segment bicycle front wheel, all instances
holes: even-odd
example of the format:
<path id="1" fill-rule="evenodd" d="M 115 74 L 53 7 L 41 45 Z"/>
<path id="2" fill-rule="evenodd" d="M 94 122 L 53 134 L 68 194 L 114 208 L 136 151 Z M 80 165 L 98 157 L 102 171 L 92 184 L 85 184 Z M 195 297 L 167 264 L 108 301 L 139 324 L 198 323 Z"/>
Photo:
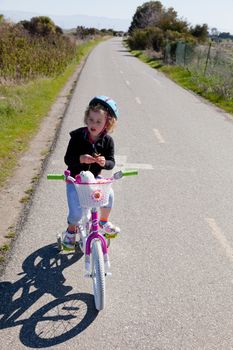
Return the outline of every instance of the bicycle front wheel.
<path id="1" fill-rule="evenodd" d="M 91 272 L 93 283 L 93 287 L 95 306 L 97 310 L 103 310 L 105 306 L 105 276 L 104 261 L 102 248 L 101 243 L 99 240 L 94 240 L 92 245 L 91 262 L 91 266 L 92 270 Z"/>

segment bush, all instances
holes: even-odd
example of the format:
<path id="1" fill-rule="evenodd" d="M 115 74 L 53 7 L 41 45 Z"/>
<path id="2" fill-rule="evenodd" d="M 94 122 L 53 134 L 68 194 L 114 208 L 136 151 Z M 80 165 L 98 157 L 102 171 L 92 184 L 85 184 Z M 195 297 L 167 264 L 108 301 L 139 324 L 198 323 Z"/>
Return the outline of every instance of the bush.
<path id="1" fill-rule="evenodd" d="M 145 50 L 148 46 L 148 37 L 147 32 L 146 30 L 142 30 L 138 29 L 133 32 L 132 36 L 129 37 L 127 42 L 128 42 L 129 47 L 133 50 Z"/>
<path id="2" fill-rule="evenodd" d="M 157 27 L 153 27 L 155 28 L 149 28 L 147 29 L 148 43 L 149 47 L 148 45 L 149 50 L 151 48 L 157 52 L 159 52 L 163 46 L 164 42 L 164 35 L 163 31 L 159 28 Z"/>
<path id="3" fill-rule="evenodd" d="M 158 27 L 149 27 L 145 29 L 136 29 L 128 39 L 128 44 L 131 50 L 139 50 L 152 49 L 157 52 L 164 51 L 164 47 L 169 43 L 173 46 L 175 51 L 177 42 L 182 41 L 180 40 L 191 43 L 195 43 L 196 40 L 188 33 L 181 33 L 174 31 L 168 30 L 164 31 Z"/>
<path id="4" fill-rule="evenodd" d="M 2 83 L 12 81 L 16 82 L 34 79 L 40 77 L 52 77 L 61 74 L 70 62 L 75 58 L 76 52 L 76 45 L 69 38 L 57 33 L 57 31 L 48 35 L 33 35 L 20 24 L 16 25 L 4 21 L 0 23 L 0 79 Z"/>

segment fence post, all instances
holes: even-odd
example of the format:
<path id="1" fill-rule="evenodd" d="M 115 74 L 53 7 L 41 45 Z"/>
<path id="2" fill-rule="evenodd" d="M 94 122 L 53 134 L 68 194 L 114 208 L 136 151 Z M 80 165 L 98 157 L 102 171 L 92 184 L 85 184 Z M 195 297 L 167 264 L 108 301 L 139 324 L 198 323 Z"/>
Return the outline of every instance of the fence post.
<path id="1" fill-rule="evenodd" d="M 204 72 L 204 76 L 205 76 L 208 63 L 210 56 L 210 51 L 212 43 L 210 41 L 209 46 L 206 62 Z"/>
<path id="2" fill-rule="evenodd" d="M 184 68 L 186 65 L 186 58 L 187 48 L 187 44 L 185 41 L 184 46 L 184 61 L 183 59 L 184 63 Z"/>

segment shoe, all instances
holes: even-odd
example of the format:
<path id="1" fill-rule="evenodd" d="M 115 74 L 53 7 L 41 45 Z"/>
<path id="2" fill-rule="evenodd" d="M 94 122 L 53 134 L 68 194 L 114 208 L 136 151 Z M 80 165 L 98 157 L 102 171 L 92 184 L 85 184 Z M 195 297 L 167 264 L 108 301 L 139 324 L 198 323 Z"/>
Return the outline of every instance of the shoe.
<path id="1" fill-rule="evenodd" d="M 76 239 L 76 233 L 71 233 L 67 231 L 66 230 L 63 234 L 62 245 L 65 250 L 73 250 L 75 249 Z"/>
<path id="2" fill-rule="evenodd" d="M 100 230 L 103 235 L 107 238 L 115 238 L 120 232 L 120 228 L 116 226 L 115 226 L 110 222 L 109 221 L 107 222 L 103 225 L 100 225 L 99 223 Z"/>

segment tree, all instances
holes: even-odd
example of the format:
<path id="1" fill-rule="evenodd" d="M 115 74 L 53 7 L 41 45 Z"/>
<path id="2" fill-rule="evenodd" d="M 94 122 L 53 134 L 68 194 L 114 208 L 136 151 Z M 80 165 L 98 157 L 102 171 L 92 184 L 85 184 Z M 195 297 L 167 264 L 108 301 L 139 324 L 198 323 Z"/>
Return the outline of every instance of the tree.
<path id="1" fill-rule="evenodd" d="M 54 23 L 49 17 L 45 16 L 41 16 L 37 17 L 33 17 L 30 21 L 22 21 L 20 22 L 26 30 L 30 32 L 30 34 L 43 36 L 47 36 L 51 34 L 61 34 L 62 32 L 61 28 L 55 25 Z"/>
<path id="2" fill-rule="evenodd" d="M 218 37 L 219 33 L 218 29 L 216 27 L 212 27 L 214 28 L 211 28 L 210 33 L 212 37 Z"/>
<path id="3" fill-rule="evenodd" d="M 192 27 L 191 26 L 190 33 L 200 41 L 203 42 L 207 40 L 208 36 L 208 25 L 206 24 L 202 24 L 204 25 L 196 25 L 194 28 Z"/>
<path id="4" fill-rule="evenodd" d="M 163 11 L 163 6 L 160 1 L 149 1 L 138 7 L 134 15 L 129 29 L 129 33 L 130 33 L 136 29 L 143 29 L 150 26 L 156 26 L 160 19 L 161 19 L 164 9 Z"/>
<path id="5" fill-rule="evenodd" d="M 171 7 L 167 9 L 163 7 L 160 1 L 151 1 L 145 3 L 141 6 L 138 7 L 131 23 L 129 30 L 130 35 L 135 29 L 142 29 L 150 27 L 155 27 L 159 28 L 165 32 L 167 30 L 172 30 L 181 33 L 188 33 L 189 29 L 188 23 L 184 20 L 178 19 L 176 11 Z"/>
<path id="6" fill-rule="evenodd" d="M 181 33 L 187 33 L 189 29 L 188 24 L 185 20 L 179 19 L 178 20 L 177 13 L 173 8 L 168 8 L 168 10 L 165 10 L 159 21 L 158 26 L 161 29 L 165 31 L 168 30 L 175 31 Z"/>
<path id="7" fill-rule="evenodd" d="M 92 27 L 93 28 L 87 28 L 83 26 L 77 26 L 76 30 L 76 34 L 78 38 L 83 39 L 89 36 L 93 36 L 98 34 L 101 32 L 97 29 Z"/>
<path id="8" fill-rule="evenodd" d="M 152 48 L 156 51 L 162 50 L 166 43 L 173 41 L 174 46 L 180 40 L 191 42 L 189 43 L 204 42 L 208 37 L 208 26 L 205 24 L 201 25 L 197 25 L 193 28 L 188 24 L 186 20 L 179 19 L 175 10 L 171 7 L 167 9 L 162 5 L 160 1 L 149 1 L 138 7 L 133 17 L 129 31 L 130 36 L 128 42 L 131 49 L 139 49 Z"/>
<path id="9" fill-rule="evenodd" d="M 224 39 L 232 39 L 233 37 L 229 32 L 222 32 L 220 33 L 219 34 L 219 38 Z"/>

